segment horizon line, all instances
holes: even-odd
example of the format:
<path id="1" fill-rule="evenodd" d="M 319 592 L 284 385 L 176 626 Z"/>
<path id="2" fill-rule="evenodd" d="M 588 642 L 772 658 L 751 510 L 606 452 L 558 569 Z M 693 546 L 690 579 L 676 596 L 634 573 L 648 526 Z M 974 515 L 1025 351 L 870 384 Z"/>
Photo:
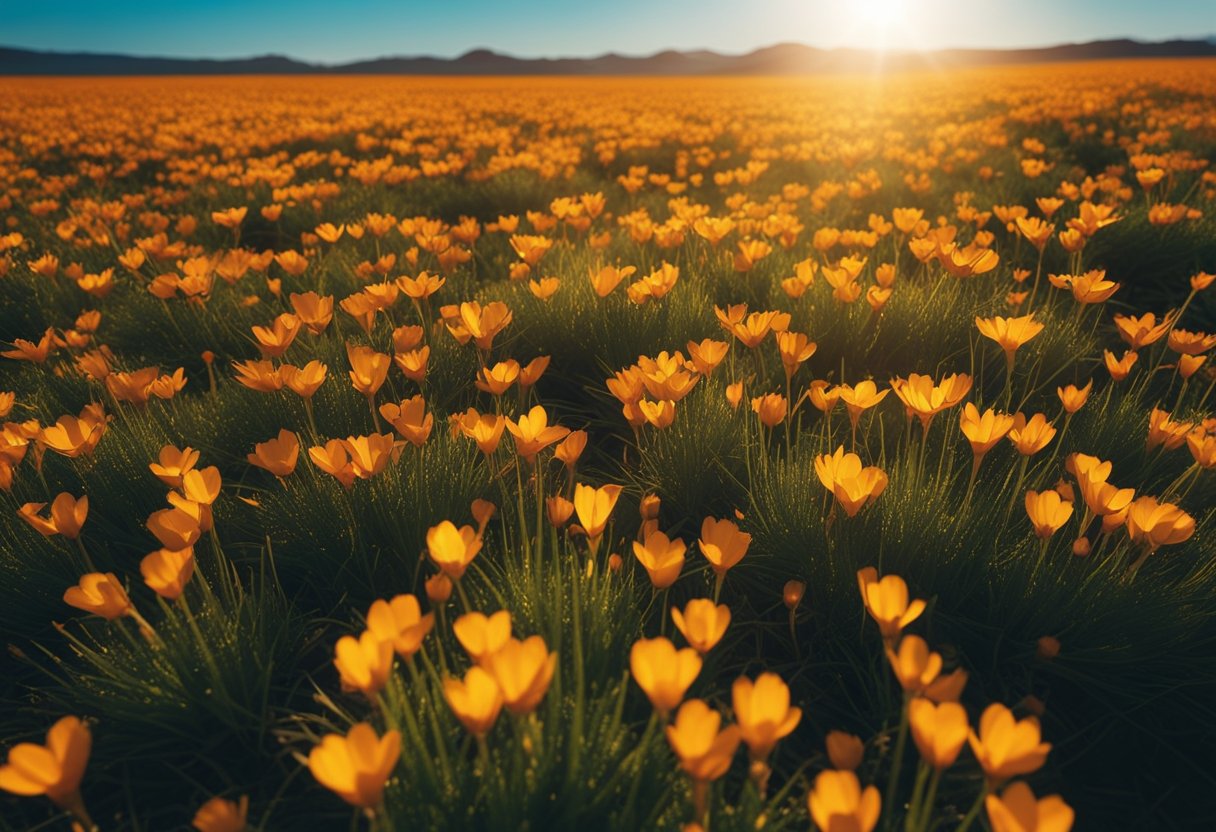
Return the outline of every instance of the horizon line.
<path id="1" fill-rule="evenodd" d="M 1144 39 L 1129 35 L 1012 46 L 945 46 L 928 49 L 897 47 L 883 49 L 858 46 L 819 46 L 801 41 L 791 40 L 758 45 L 741 51 L 725 51 L 708 47 L 666 48 L 644 53 L 630 53 L 612 50 L 586 55 L 522 55 L 483 45 L 470 47 L 456 54 L 446 55 L 430 53 L 391 53 L 333 61 L 311 59 L 280 52 L 268 52 L 226 57 L 61 49 L 50 49 L 0 43 L 0 50 L 19 51 L 43 55 L 111 57 L 150 60 L 209 62 L 239 62 L 270 58 L 277 58 L 321 68 L 339 68 L 353 64 L 390 60 L 426 60 L 457 61 L 475 53 L 489 53 L 495 56 L 524 61 L 592 61 L 612 57 L 636 60 L 643 60 L 670 53 L 681 54 L 706 53 L 725 58 L 740 58 L 777 47 L 796 46 L 828 53 L 848 52 L 892 55 L 931 54 L 958 52 L 1008 53 L 1117 42 L 1128 42 L 1145 45 L 1153 45 L 1183 42 L 1216 44 L 1216 34 L 1200 35 L 1173 35 L 1160 38 Z"/>

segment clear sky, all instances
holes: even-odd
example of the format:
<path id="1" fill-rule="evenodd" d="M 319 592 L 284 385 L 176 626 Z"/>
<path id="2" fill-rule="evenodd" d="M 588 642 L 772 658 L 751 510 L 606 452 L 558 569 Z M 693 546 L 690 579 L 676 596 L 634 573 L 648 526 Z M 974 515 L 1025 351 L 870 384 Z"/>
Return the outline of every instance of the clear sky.
<path id="1" fill-rule="evenodd" d="M 389 55 L 456 55 L 477 46 L 522 56 L 588 56 L 610 51 L 636 55 L 667 49 L 709 48 L 734 54 L 778 42 L 796 41 L 818 46 L 913 48 L 1034 46 L 1124 36 L 1148 40 L 1216 35 L 1216 0 L 637 0 L 221 0 L 0 0 L 0 45 L 43 49 L 192 57 L 240 57 L 276 52 L 311 61 L 334 62 Z"/>

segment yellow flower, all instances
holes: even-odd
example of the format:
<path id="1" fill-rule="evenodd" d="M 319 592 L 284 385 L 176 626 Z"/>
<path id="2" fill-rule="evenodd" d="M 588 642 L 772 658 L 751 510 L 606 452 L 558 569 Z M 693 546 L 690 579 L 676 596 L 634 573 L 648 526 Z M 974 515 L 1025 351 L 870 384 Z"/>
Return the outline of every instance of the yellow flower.
<path id="1" fill-rule="evenodd" d="M 1040 726 L 1036 718 L 1028 717 L 1020 721 L 1016 720 L 1010 710 L 1000 703 L 993 703 L 987 707 L 981 716 L 978 735 L 973 731 L 969 731 L 968 743 L 990 782 L 995 783 L 1017 776 L 1032 773 L 1042 766 L 1051 748 L 1051 744 L 1041 742 Z"/>
<path id="2" fill-rule="evenodd" d="M 133 608 L 125 590 L 114 573 L 90 573 L 81 577 L 78 585 L 70 587 L 65 593 L 63 600 L 69 605 L 112 621 L 130 613 Z"/>
<path id="3" fill-rule="evenodd" d="M 247 455 L 247 459 L 251 464 L 260 467 L 281 478 L 289 475 L 294 471 L 298 457 L 300 445 L 296 433 L 283 428 L 276 437 L 255 445 L 254 452 Z"/>
<path id="4" fill-rule="evenodd" d="M 666 534 L 656 529 L 645 534 L 643 542 L 633 542 L 633 550 L 636 557 L 646 570 L 655 589 L 664 589 L 670 586 L 679 576 L 685 562 L 686 545 L 680 538 L 669 539 Z"/>
<path id="5" fill-rule="evenodd" d="M 88 823 L 79 794 L 79 786 L 84 774 L 91 751 L 91 735 L 87 726 L 76 716 L 66 716 L 57 721 L 48 731 L 45 744 L 18 743 L 9 750 L 6 764 L 0 767 L 0 789 L 21 796 L 45 795 L 58 806 L 74 813 L 81 822 Z"/>
<path id="6" fill-rule="evenodd" d="M 734 522 L 724 519 L 720 520 L 707 516 L 702 523 L 701 536 L 698 542 L 700 549 L 720 579 L 728 570 L 739 563 L 746 553 L 753 537 L 748 533 L 742 532 Z"/>
<path id="7" fill-rule="evenodd" d="M 892 668 L 903 689 L 909 693 L 921 693 L 939 677 L 942 666 L 942 659 L 940 655 L 930 651 L 924 639 L 914 635 L 906 635 L 900 640 L 897 652 L 888 645 L 886 653 Z"/>
<path id="8" fill-rule="evenodd" d="M 909 723 L 914 741 L 924 760 L 931 766 L 938 769 L 945 769 L 954 763 L 967 740 L 969 727 L 965 709 L 955 701 L 936 704 L 927 699 L 917 697 L 908 702 Z"/>
<path id="9" fill-rule="evenodd" d="M 421 395 L 416 395 L 397 404 L 389 403 L 380 406 L 379 412 L 405 439 L 419 448 L 426 442 L 431 433 L 433 425 L 433 415 L 426 412 L 426 403 Z"/>
<path id="10" fill-rule="evenodd" d="M 380 640 L 389 644 L 400 657 L 409 658 L 419 650 L 423 640 L 433 627 L 434 613 L 423 615 L 417 598 L 410 594 L 401 594 L 388 601 L 381 599 L 372 603 L 367 615 L 368 630 Z"/>
<path id="11" fill-rule="evenodd" d="M 1195 532 L 1195 521 L 1193 517 L 1172 503 L 1162 502 L 1151 496 L 1141 496 L 1129 505 L 1126 522 L 1129 535 L 1133 541 L 1144 545 L 1151 552 L 1163 545 L 1180 543 L 1190 538 Z"/>
<path id="12" fill-rule="evenodd" d="M 177 488 L 182 486 L 182 477 L 196 466 L 199 456 L 199 452 L 189 447 L 180 450 L 172 445 L 164 445 L 158 455 L 158 462 L 149 464 L 149 468 L 154 475 L 170 488 Z"/>
<path id="13" fill-rule="evenodd" d="M 715 646 L 722 638 L 731 620 L 730 608 L 726 605 L 716 605 L 709 599 L 699 598 L 690 600 L 682 613 L 676 606 L 672 608 L 671 615 L 675 625 L 690 646 L 703 655 Z"/>
<path id="14" fill-rule="evenodd" d="M 391 361 L 389 356 L 365 346 L 346 343 L 346 350 L 351 368 L 349 375 L 353 386 L 357 391 L 370 398 L 374 395 L 386 380 Z"/>
<path id="15" fill-rule="evenodd" d="M 678 651 L 668 639 L 660 637 L 653 639 L 641 639 L 634 643 L 630 656 L 630 665 L 632 676 L 649 698 L 654 708 L 663 714 L 669 713 L 680 703 L 688 689 L 699 673 L 702 665 L 701 658 L 693 648 L 685 648 Z"/>
<path id="16" fill-rule="evenodd" d="M 871 380 L 865 380 L 854 386 L 842 384 L 836 388 L 840 400 L 844 402 L 848 411 L 853 429 L 855 430 L 861 415 L 864 411 L 877 405 L 889 394 L 889 389 L 878 393 L 876 384 Z"/>
<path id="17" fill-rule="evenodd" d="M 909 602 L 908 586 L 900 576 L 888 575 L 879 580 L 877 570 L 873 567 L 865 567 L 857 573 L 859 587 L 865 608 L 878 625 L 884 639 L 890 642 L 898 637 L 902 630 L 924 612 L 926 605 L 920 598 Z"/>
<path id="18" fill-rule="evenodd" d="M 429 529 L 426 538 L 428 551 L 433 562 L 453 580 L 459 580 L 482 546 L 482 541 L 473 528 L 467 525 L 458 529 L 451 521 L 446 520 Z"/>
<path id="19" fill-rule="evenodd" d="M 985 806 L 993 832 L 1069 832 L 1074 822 L 1074 812 L 1061 797 L 1054 795 L 1037 800 L 1031 788 L 1023 782 L 1016 782 L 1007 787 L 1000 796 L 991 793 L 985 797 Z"/>
<path id="20" fill-rule="evenodd" d="M 52 502 L 49 520 L 38 515 L 45 503 L 25 503 L 18 511 L 19 516 L 40 533 L 48 537 L 59 534 L 74 541 L 79 535 L 88 513 L 89 502 L 87 495 L 77 499 L 66 492 L 59 494 Z"/>
<path id="21" fill-rule="evenodd" d="M 673 724 L 666 728 L 668 742 L 679 759 L 682 769 L 694 780 L 700 782 L 710 782 L 719 778 L 729 769 L 732 758 L 740 742 L 740 731 L 738 726 L 730 726 L 719 732 L 722 717 L 702 700 L 695 699 L 687 701 L 680 707 Z"/>
<path id="22" fill-rule="evenodd" d="M 493 654 L 502 648 L 511 639 L 511 616 L 509 611 L 501 610 L 489 616 L 477 611 L 467 613 L 457 618 L 453 624 L 453 631 L 461 645 L 475 663 L 482 664 Z"/>
<path id="23" fill-rule="evenodd" d="M 1057 388 L 1057 392 L 1066 413 L 1071 414 L 1075 413 L 1084 406 L 1093 387 L 1092 379 L 1081 389 L 1072 384 Z"/>
<path id="24" fill-rule="evenodd" d="M 447 702 L 464 727 L 474 736 L 483 737 L 490 731 L 500 712 L 503 705 L 503 696 L 498 684 L 490 673 L 479 666 L 473 666 L 462 680 L 450 677 L 444 680 L 444 694 Z"/>
<path id="25" fill-rule="evenodd" d="M 532 636 L 522 641 L 511 638 L 499 648 L 490 654 L 484 665 L 498 684 L 505 706 L 512 713 L 518 715 L 528 714 L 538 706 L 548 689 L 556 668 L 557 654 L 549 652 L 542 636 Z"/>
<path id="26" fill-rule="evenodd" d="M 599 543 L 618 498 L 622 490 L 622 486 L 613 484 L 606 485 L 599 488 L 594 488 L 580 483 L 575 486 L 573 502 L 581 525 L 587 533 L 590 549 L 593 554 L 598 550 Z"/>
<path id="27" fill-rule="evenodd" d="M 972 378 L 965 374 L 952 374 L 946 377 L 939 383 L 935 383 L 930 376 L 913 373 L 906 379 L 896 378 L 891 381 L 891 388 L 904 404 L 909 417 L 916 414 L 922 425 L 922 429 L 926 432 L 934 416 L 938 413 L 956 405 L 965 397 L 972 387 Z"/>
<path id="28" fill-rule="evenodd" d="M 859 456 L 853 453 L 846 453 L 841 445 L 832 455 L 820 455 L 816 457 L 815 464 L 816 473 L 821 482 L 835 497 L 849 517 L 853 517 L 868 503 L 876 499 L 886 488 L 888 481 L 886 473 L 876 466 L 863 467 Z"/>
<path id="29" fill-rule="evenodd" d="M 348 635 L 341 638 L 336 644 L 334 664 L 340 674 L 343 691 L 358 691 L 373 698 L 386 684 L 393 662 L 393 643 L 381 640 L 371 629 L 364 631 L 358 638 Z"/>
<path id="30" fill-rule="evenodd" d="M 1046 539 L 1056 532 L 1072 516 L 1074 509 L 1072 502 L 1063 500 L 1057 490 L 1047 490 L 1040 493 L 1028 489 L 1025 499 L 1026 510 L 1038 538 Z"/>
<path id="31" fill-rule="evenodd" d="M 801 708 L 790 707 L 790 689 L 779 676 L 773 673 L 766 672 L 760 674 L 754 682 L 746 677 L 737 678 L 732 687 L 732 700 L 734 715 L 753 760 L 765 760 L 777 742 L 789 734 L 797 727 L 802 715 Z"/>
<path id="32" fill-rule="evenodd" d="M 354 806 L 374 810 L 381 802 L 384 788 L 400 756 L 401 736 L 398 731 L 390 730 L 382 737 L 377 736 L 373 727 L 366 723 L 358 723 L 352 727 L 346 736 L 330 733 L 310 753 L 308 759 L 309 769 L 318 782 Z"/>
<path id="33" fill-rule="evenodd" d="M 1044 327 L 1043 323 L 1034 321 L 1033 313 L 1019 318 L 1007 318 L 999 316 L 987 319 L 978 317 L 975 320 L 976 325 L 982 335 L 996 342 L 1002 349 L 1006 356 L 1008 370 L 1012 372 L 1015 353 L 1020 347 L 1040 333 Z"/>
<path id="34" fill-rule="evenodd" d="M 247 827 L 247 816 L 249 804 L 249 796 L 242 796 L 237 803 L 217 796 L 210 799 L 198 809 L 192 821 L 192 826 L 199 832 L 244 832 Z"/>
<path id="35" fill-rule="evenodd" d="M 808 798 L 808 805 L 813 819 L 818 828 L 824 832 L 871 832 L 878 820 L 881 809 L 881 799 L 878 789 L 871 785 L 863 791 L 856 775 L 851 771 L 826 770 L 817 775 Z"/>
<path id="36" fill-rule="evenodd" d="M 140 570 L 148 587 L 164 598 L 174 600 L 180 596 L 193 574 L 195 563 L 193 547 L 180 550 L 160 549 L 144 557 L 140 565 Z"/>
<path id="37" fill-rule="evenodd" d="M 751 403 L 752 409 L 758 416 L 762 424 L 771 429 L 785 420 L 788 409 L 788 401 L 783 395 L 776 393 L 771 393 L 752 399 Z"/>
<path id="38" fill-rule="evenodd" d="M 1029 420 L 1020 412 L 1014 416 L 1014 423 L 1007 436 L 1021 455 L 1030 456 L 1042 450 L 1055 436 L 1057 431 L 1042 413 L 1035 414 Z"/>
<path id="39" fill-rule="evenodd" d="M 570 431 L 565 427 L 548 425 L 548 414 L 540 404 L 532 407 L 528 414 L 520 417 L 517 421 L 507 418 L 506 427 L 514 438 L 517 453 L 530 463 L 534 463 L 538 453 L 546 447 L 566 437 Z"/>
<path id="40" fill-rule="evenodd" d="M 826 750 L 832 766 L 836 769 L 854 771 L 860 766 L 864 755 L 864 745 L 860 737 L 838 730 L 833 730 L 826 735 Z"/>

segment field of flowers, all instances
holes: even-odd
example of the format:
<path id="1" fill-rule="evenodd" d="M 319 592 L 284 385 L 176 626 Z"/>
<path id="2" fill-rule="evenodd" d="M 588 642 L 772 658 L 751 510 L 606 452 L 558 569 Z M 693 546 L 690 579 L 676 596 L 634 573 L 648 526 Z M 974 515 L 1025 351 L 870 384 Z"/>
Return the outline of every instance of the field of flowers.
<path id="1" fill-rule="evenodd" d="M 866 79 L 37 79 L 0 85 L 0 633 L 0 829 L 240 829 L 1019 830 L 1211 828 L 1216 808 L 1216 277 L 1216 62 L 1143 60 Z"/>

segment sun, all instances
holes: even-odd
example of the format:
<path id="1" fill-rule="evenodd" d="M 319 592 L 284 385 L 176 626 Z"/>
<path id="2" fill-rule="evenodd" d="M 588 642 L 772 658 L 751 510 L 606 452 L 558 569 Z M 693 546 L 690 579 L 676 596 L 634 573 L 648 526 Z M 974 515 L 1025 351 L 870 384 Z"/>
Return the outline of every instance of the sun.
<path id="1" fill-rule="evenodd" d="M 860 21 L 866 25 L 885 29 L 906 20 L 908 1 L 904 0 L 857 0 L 853 8 Z"/>

